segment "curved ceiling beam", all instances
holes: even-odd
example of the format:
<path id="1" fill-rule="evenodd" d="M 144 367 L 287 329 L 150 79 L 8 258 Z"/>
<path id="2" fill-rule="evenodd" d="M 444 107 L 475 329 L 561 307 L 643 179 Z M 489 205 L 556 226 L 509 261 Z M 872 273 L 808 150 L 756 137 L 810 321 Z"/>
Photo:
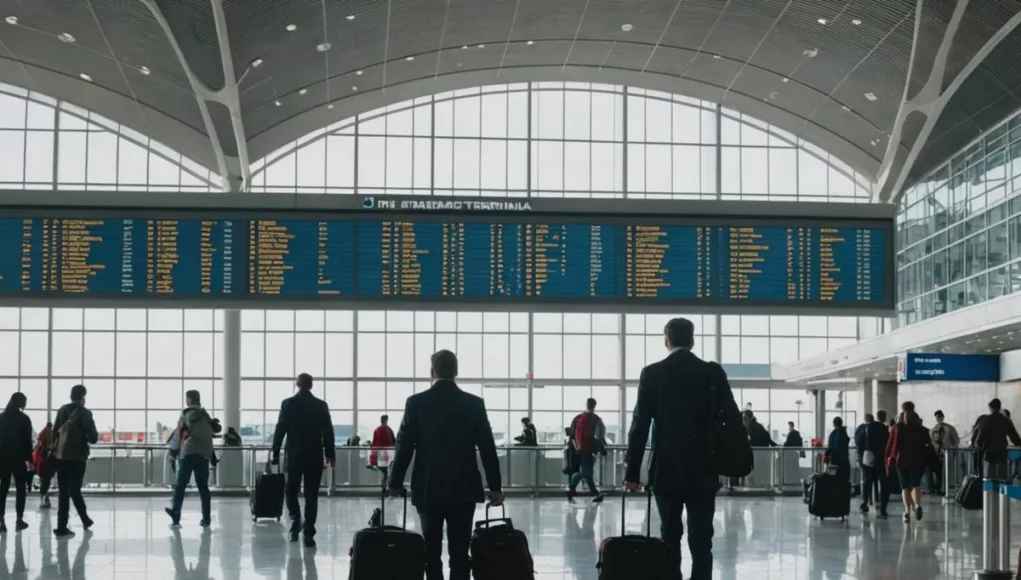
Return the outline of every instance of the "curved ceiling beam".
<path id="1" fill-rule="evenodd" d="M 224 78 L 224 87 L 215 93 L 212 98 L 227 108 L 229 112 L 238 154 L 237 158 L 230 169 L 229 191 L 241 191 L 248 187 L 251 176 L 244 125 L 242 118 L 238 84 L 234 70 L 232 54 L 230 48 L 227 22 L 222 0 L 211 0 Z M 240 176 L 240 184 L 236 181 Z"/>
<path id="2" fill-rule="evenodd" d="M 332 109 L 322 105 L 309 109 L 249 137 L 248 147 L 251 159 L 261 159 L 290 142 L 331 124 L 380 107 L 442 92 L 488 85 L 524 82 L 564 81 L 622 85 L 682 95 L 713 102 L 718 102 L 802 138 L 826 151 L 873 181 L 880 168 L 880 160 L 875 154 L 815 123 L 756 98 L 731 90 L 723 101 L 724 88 L 695 80 L 657 73 L 571 65 L 564 67 L 558 66 L 503 68 L 497 80 L 495 69 L 458 72 L 435 77 L 431 75 L 408 82 L 387 86 L 385 92 L 379 89 L 368 90 L 334 101 Z"/>
<path id="3" fill-rule="evenodd" d="M 1021 24 L 1021 10 L 1005 22 L 972 57 L 956 77 L 941 91 L 950 50 L 970 0 L 958 0 L 925 84 L 915 97 L 903 103 L 898 114 L 890 142 L 898 141 L 907 116 L 916 112 L 925 115 L 925 122 L 916 140 L 905 154 L 901 149 L 887 151 L 875 191 L 875 200 L 887 203 L 896 203 L 901 195 L 911 169 L 925 145 L 946 105 L 971 74 L 1002 41 Z M 920 0 L 918 6 L 919 16 L 924 4 L 924 0 Z M 917 46 L 917 30 L 916 26 L 915 46 Z"/>

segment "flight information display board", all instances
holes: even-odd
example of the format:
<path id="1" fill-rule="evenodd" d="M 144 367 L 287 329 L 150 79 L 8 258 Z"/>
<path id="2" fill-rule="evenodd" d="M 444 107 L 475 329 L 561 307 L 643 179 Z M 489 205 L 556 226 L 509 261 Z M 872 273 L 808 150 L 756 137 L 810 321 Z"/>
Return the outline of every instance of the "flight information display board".
<path id="1" fill-rule="evenodd" d="M 892 306 L 892 231 L 886 223 L 871 221 L 767 218 L 629 218 L 625 216 L 389 216 L 377 214 L 311 216 L 263 210 L 232 216 L 220 209 L 209 219 L 150 217 L 0 217 L 0 302 L 9 297 L 123 298 L 168 296 L 234 304 L 257 300 L 267 307 L 289 299 L 323 308 L 335 300 L 338 308 L 354 302 L 377 302 L 388 308 L 433 301 L 438 304 L 485 303 L 510 307 L 547 304 L 575 307 L 598 304 L 642 307 L 658 305 L 850 307 L 884 309 Z"/>

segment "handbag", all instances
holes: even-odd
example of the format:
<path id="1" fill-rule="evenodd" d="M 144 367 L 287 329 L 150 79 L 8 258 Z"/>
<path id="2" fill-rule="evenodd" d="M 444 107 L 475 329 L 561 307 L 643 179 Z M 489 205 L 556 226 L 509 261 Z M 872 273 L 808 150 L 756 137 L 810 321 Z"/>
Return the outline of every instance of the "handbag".
<path id="1" fill-rule="evenodd" d="M 867 467 L 875 467 L 875 455 L 873 451 L 869 450 L 864 450 L 862 457 L 862 464 Z"/>

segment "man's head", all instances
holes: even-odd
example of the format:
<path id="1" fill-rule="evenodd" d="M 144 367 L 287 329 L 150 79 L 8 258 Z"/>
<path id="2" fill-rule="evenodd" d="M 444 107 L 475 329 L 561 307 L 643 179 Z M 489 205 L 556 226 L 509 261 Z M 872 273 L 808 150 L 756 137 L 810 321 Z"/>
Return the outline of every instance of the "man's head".
<path id="1" fill-rule="evenodd" d="M 187 406 L 199 406 L 201 403 L 201 399 L 199 391 L 195 390 L 188 390 L 185 394 Z"/>
<path id="2" fill-rule="evenodd" d="M 994 413 L 1000 412 L 1002 408 L 1002 404 L 999 398 L 994 398 L 988 403 L 988 407 L 991 412 Z"/>
<path id="3" fill-rule="evenodd" d="M 387 425 L 389 419 L 388 415 L 383 414 L 380 418 L 380 421 L 381 425 Z"/>
<path id="4" fill-rule="evenodd" d="M 313 380 L 312 376 L 307 373 L 302 373 L 298 375 L 295 383 L 298 388 L 302 390 L 309 390 L 312 388 Z"/>
<path id="5" fill-rule="evenodd" d="M 530 418 L 528 417 L 523 417 L 522 419 L 521 417 L 521 422 L 524 426 L 528 426 L 531 422 Z"/>
<path id="6" fill-rule="evenodd" d="M 834 417 L 832 421 L 833 427 L 836 428 L 840 428 L 843 426 L 843 422 L 841 417 Z"/>
<path id="7" fill-rule="evenodd" d="M 787 426 L 788 424 L 788 430 L 790 431 L 794 431 L 795 429 L 795 423 L 792 421 L 788 421 Z"/>
<path id="8" fill-rule="evenodd" d="M 882 422 L 880 423 L 886 424 L 887 420 L 887 412 L 884 410 L 878 410 L 876 414 L 877 421 Z"/>
<path id="9" fill-rule="evenodd" d="M 935 419 L 938 424 L 940 424 L 944 422 L 944 414 L 941 410 L 937 410 L 934 415 Z"/>
<path id="10" fill-rule="evenodd" d="M 909 413 L 915 413 L 915 404 L 911 401 L 906 401 L 901 404 L 901 411 Z"/>
<path id="11" fill-rule="evenodd" d="M 590 398 L 587 399 L 586 404 L 586 410 L 589 412 L 594 412 L 596 408 L 597 403 L 596 399 L 590 397 Z"/>
<path id="12" fill-rule="evenodd" d="M 864 422 L 866 423 L 870 423 L 875 421 L 875 417 L 873 415 L 869 413 L 865 413 L 864 416 Z"/>
<path id="13" fill-rule="evenodd" d="M 458 361 L 456 355 L 451 351 L 444 349 L 433 354 L 431 358 L 431 376 L 433 380 L 454 380 L 458 374 Z"/>
<path id="14" fill-rule="evenodd" d="M 667 349 L 681 348 L 686 349 L 691 349 L 694 344 L 694 325 L 690 320 L 678 317 L 670 320 L 664 327 L 664 343 Z"/>
<path id="15" fill-rule="evenodd" d="M 83 385 L 79 384 L 74 386 L 73 386 L 70 392 L 70 400 L 74 403 L 80 405 L 85 405 L 85 399 L 87 392 L 87 388 Z"/>

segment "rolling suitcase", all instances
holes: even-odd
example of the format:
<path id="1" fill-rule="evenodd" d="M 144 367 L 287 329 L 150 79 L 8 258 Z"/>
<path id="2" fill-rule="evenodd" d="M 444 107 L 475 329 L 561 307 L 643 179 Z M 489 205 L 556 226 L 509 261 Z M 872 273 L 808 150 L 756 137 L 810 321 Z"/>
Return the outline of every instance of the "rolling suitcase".
<path id="1" fill-rule="evenodd" d="M 962 507 L 967 510 L 981 510 L 983 507 L 983 501 L 982 494 L 983 480 L 975 475 L 969 474 L 964 479 L 959 489 L 955 498 L 956 502 Z"/>
<path id="2" fill-rule="evenodd" d="M 382 525 L 369 527 L 356 532 L 350 552 L 351 560 L 349 580 L 422 580 L 425 573 L 425 539 L 417 533 L 407 531 L 407 495 L 406 491 L 401 493 L 404 500 L 404 512 L 402 527 L 384 525 L 385 515 L 386 493 L 382 494 L 382 503 L 379 520 Z"/>
<path id="3" fill-rule="evenodd" d="M 476 522 L 471 542 L 471 564 L 473 579 L 478 580 L 534 580 L 534 566 L 527 539 L 523 532 L 514 528 L 511 520 L 507 518 L 505 508 L 501 507 L 504 517 L 497 519 L 489 519 L 488 512 L 491 506 L 487 503 L 485 520 Z"/>
<path id="4" fill-rule="evenodd" d="M 250 506 L 253 523 L 259 519 L 273 519 L 280 521 L 283 511 L 285 488 L 285 476 L 281 473 L 272 471 L 271 464 L 267 461 L 264 473 L 257 475 L 255 483 L 255 487 L 250 496 Z"/>
<path id="5" fill-rule="evenodd" d="M 604 539 L 600 544 L 597 567 L 599 580 L 625 580 L 674 578 L 678 572 L 674 567 L 674 563 L 668 545 L 660 539 L 651 537 L 651 521 L 652 491 L 647 490 L 648 510 L 646 520 L 646 535 L 626 535 L 626 490 L 622 495 L 622 536 Z"/>
<path id="6" fill-rule="evenodd" d="M 850 514 L 851 492 L 850 483 L 836 476 L 822 474 L 813 476 L 810 483 L 808 509 L 810 514 L 824 520 L 828 518 L 839 518 L 844 522 Z"/>

